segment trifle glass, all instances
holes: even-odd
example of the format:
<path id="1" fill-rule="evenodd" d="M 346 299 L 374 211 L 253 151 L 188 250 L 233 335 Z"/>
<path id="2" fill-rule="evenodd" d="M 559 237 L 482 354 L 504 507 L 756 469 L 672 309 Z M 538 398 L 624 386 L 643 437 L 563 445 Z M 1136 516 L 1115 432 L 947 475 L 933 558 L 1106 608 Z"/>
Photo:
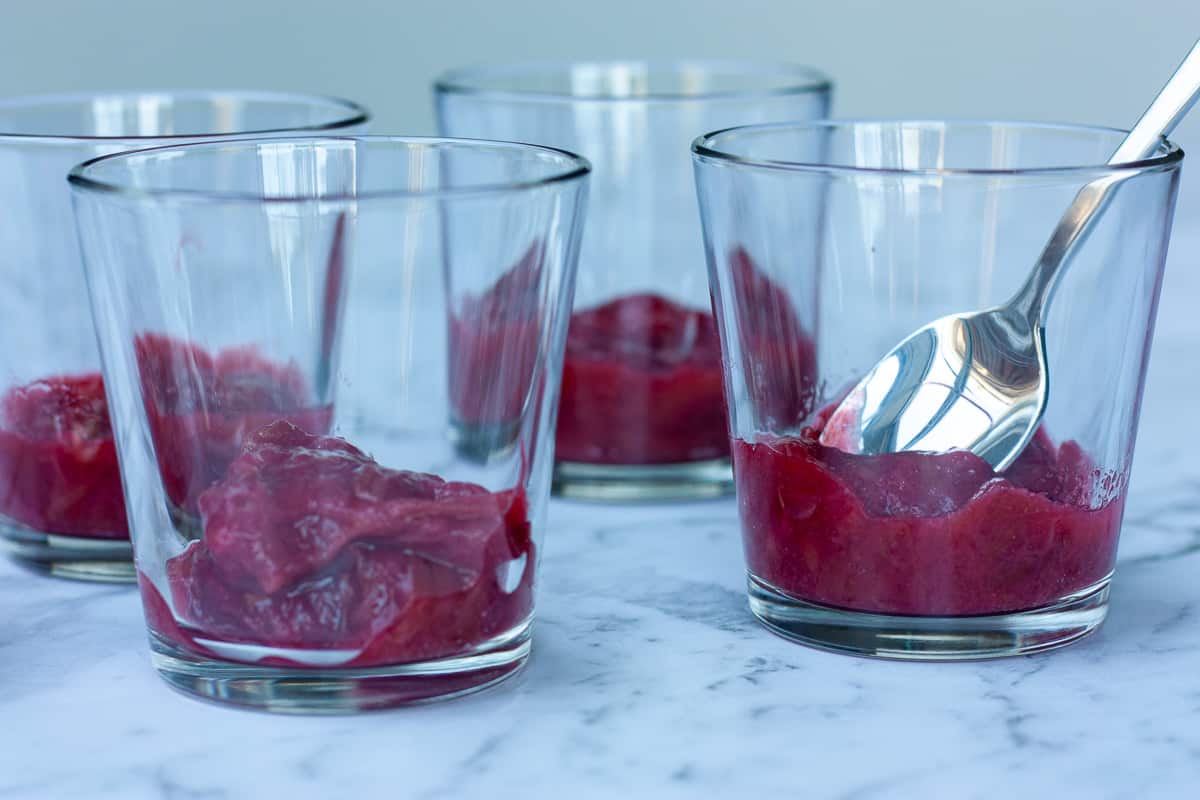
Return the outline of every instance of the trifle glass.
<path id="1" fill-rule="evenodd" d="M 348 137 L 233 141 L 151 149 L 92 160 L 70 174 L 128 505 L 138 574 L 156 667 L 173 687 L 222 702 L 300 713 L 383 707 L 460 694 L 495 683 L 519 670 L 529 651 L 534 577 L 549 491 L 553 425 L 588 166 L 570 153 L 525 145 L 443 139 Z"/>
<path id="2" fill-rule="evenodd" d="M 266 136 L 298 131 L 356 131 L 365 127 L 367 111 L 350 101 L 315 96 L 257 92 L 170 91 L 41 96 L 0 101 L 0 200 L 0 325 L 7 343 L 0 355 L 0 537 L 19 562 L 60 576 L 129 582 L 133 577 L 127 522 L 114 443 L 65 177 L 77 163 L 107 153 L 225 135 Z"/>
<path id="3" fill-rule="evenodd" d="M 702 136 L 692 145 L 713 291 L 727 372 L 734 464 L 752 610 L 771 630 L 805 643 L 852 653 L 914 659 L 958 659 L 1029 653 L 1065 644 L 1092 632 L 1105 618 L 1136 433 L 1142 389 L 1183 152 L 1166 140 L 1145 161 L 1106 165 L 1124 133 L 1112 129 L 996 122 L 855 122 L 744 126 Z M 904 337 L 939 316 L 1000 305 L 1025 281 L 1059 219 L 1082 188 L 1101 178 L 1116 186 L 1106 207 L 1076 248 L 1044 322 L 1050 397 L 1036 434 L 1013 464 L 999 473 L 969 451 L 852 455 L 821 443 L 833 410 L 853 385 Z M 798 353 L 813 353 L 810 372 L 797 371 Z"/>
<path id="4" fill-rule="evenodd" d="M 439 129 L 445 135 L 524 141 L 566 148 L 588 157 L 595 169 L 581 259 L 576 306 L 568 335 L 556 445 L 555 491 L 565 496 L 597 500 L 642 500 L 715 496 L 732 490 L 719 349 L 703 265 L 702 243 L 687 145 L 699 132 L 733 124 L 821 118 L 828 114 L 831 92 L 828 78 L 809 68 L 788 64 L 727 61 L 612 61 L 514 64 L 456 70 L 443 75 L 435 84 Z"/>

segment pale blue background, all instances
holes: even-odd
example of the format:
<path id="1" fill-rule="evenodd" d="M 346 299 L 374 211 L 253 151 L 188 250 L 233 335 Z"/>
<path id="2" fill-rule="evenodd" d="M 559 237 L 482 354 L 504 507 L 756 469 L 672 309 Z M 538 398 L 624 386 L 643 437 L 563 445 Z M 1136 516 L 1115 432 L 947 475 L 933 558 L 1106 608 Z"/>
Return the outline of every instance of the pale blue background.
<path id="1" fill-rule="evenodd" d="M 0 95 L 79 89 L 150 87 L 250 87 L 340 94 L 362 101 L 376 111 L 375 132 L 428 133 L 434 129 L 427 85 L 435 74 L 454 65 L 521 57 L 700 56 L 785 58 L 807 62 L 831 72 L 839 85 L 835 113 L 842 116 L 985 116 L 1130 125 L 1196 37 L 1200 36 L 1200 0 L 1162 0 L 1153 4 L 1102 0 L 691 0 L 215 0 L 0 0 Z M 1200 167 L 1185 170 L 1185 201 L 1180 214 L 1200 213 Z M 1182 125 L 1175 138 L 1200 160 L 1200 113 Z"/>

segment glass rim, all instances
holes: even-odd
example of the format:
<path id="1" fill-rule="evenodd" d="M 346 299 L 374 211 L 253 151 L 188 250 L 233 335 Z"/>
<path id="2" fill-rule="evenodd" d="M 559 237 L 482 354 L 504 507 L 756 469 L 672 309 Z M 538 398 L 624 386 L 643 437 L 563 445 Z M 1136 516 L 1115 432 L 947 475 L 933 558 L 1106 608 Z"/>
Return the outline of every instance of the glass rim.
<path id="1" fill-rule="evenodd" d="M 232 131 L 225 133 L 201 133 L 138 135 L 113 135 L 26 133 L 0 130 L 0 141 L 69 143 L 90 142 L 143 142 L 211 139 L 215 137 L 227 138 L 275 134 L 328 131 L 367 123 L 371 119 L 370 111 L 363 105 L 345 98 L 329 95 L 242 89 L 146 89 L 39 94 L 0 99 L 0 110 L 33 109 L 55 105 L 80 105 L 100 99 L 133 100 L 143 98 L 159 98 L 175 101 L 201 101 L 232 100 L 246 102 L 292 102 L 341 110 L 341 116 L 326 122 L 295 126 Z"/>
<path id="2" fill-rule="evenodd" d="M 1129 131 L 1121 128 L 1095 125 L 1015 120 L 959 119 L 852 118 L 758 124 L 734 126 L 703 134 L 692 141 L 691 150 L 694 160 L 726 163 L 736 166 L 797 173 L 827 173 L 866 176 L 904 176 L 927 177 L 982 176 L 992 177 L 1057 176 L 1084 174 L 1105 174 L 1166 168 L 1182 161 L 1185 152 L 1175 143 L 1163 136 L 1157 154 L 1145 158 L 1115 164 L 1103 163 L 1067 164 L 1056 166 L 1001 168 L 928 168 L 872 167 L 814 162 L 751 158 L 721 149 L 717 141 L 730 134 L 781 131 L 799 131 L 820 129 L 853 128 L 866 125 L 937 127 L 1024 129 L 1039 131 L 1126 135 Z"/>
<path id="3" fill-rule="evenodd" d="M 500 62 L 460 67 L 441 73 L 433 83 L 435 93 L 465 95 L 533 102 L 566 102 L 626 104 L 631 103 L 682 103 L 698 101 L 812 94 L 830 91 L 833 86 L 832 78 L 816 68 L 794 62 L 772 60 L 681 58 L 677 59 L 654 59 L 536 60 Z M 722 68 L 747 75 L 794 76 L 794 81 L 771 87 L 764 86 L 747 89 L 686 92 L 656 92 L 641 94 L 580 94 L 567 91 L 529 90 L 510 87 L 493 88 L 483 85 L 483 78 L 510 75 L 549 74 L 582 66 L 610 69 L 624 67 L 638 67 L 677 74 L 688 68 L 711 73 Z"/>
<path id="4" fill-rule="evenodd" d="M 262 138 L 237 138 L 168 145 L 109 154 L 92 158 L 73 167 L 67 175 L 67 181 L 74 190 L 134 199 L 181 200 L 220 203 L 287 204 L 355 202 L 390 199 L 473 197 L 497 194 L 509 194 L 579 180 L 591 173 L 592 165 L 586 158 L 563 149 L 527 143 L 468 138 L 424 136 L 364 135 L 297 136 Z M 143 158 L 153 155 L 167 156 L 223 149 L 244 149 L 273 144 L 297 144 L 320 145 L 337 142 L 379 143 L 406 146 L 443 146 L 519 152 L 541 152 L 561 158 L 562 168 L 540 178 L 502 183 L 483 183 L 446 188 L 426 189 L 387 189 L 353 193 L 333 192 L 322 195 L 292 195 L 268 196 L 260 192 L 230 191 L 177 188 L 138 188 L 117 182 L 95 178 L 88 174 L 94 167 L 110 162 Z"/>

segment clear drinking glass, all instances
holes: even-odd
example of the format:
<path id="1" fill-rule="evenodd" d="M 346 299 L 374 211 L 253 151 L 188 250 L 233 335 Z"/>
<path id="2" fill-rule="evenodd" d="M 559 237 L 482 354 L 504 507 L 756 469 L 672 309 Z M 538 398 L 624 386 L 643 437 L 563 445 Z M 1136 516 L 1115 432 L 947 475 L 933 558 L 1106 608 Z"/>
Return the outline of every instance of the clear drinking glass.
<path id="1" fill-rule="evenodd" d="M 576 306 L 568 337 L 556 447 L 555 490 L 563 495 L 596 500 L 662 499 L 713 496 L 732 490 L 719 349 L 705 274 L 688 146 L 699 133 L 734 124 L 816 119 L 828 114 L 832 86 L 824 76 L 806 67 L 784 64 L 713 61 L 644 62 L 620 61 L 521 64 L 458 70 L 440 77 L 435 87 L 439 127 L 443 135 L 535 142 L 580 152 L 595 165 L 588 219 L 583 245 Z"/>
<path id="2" fill-rule="evenodd" d="M 224 134 L 265 136 L 287 131 L 361 130 L 368 117 L 364 108 L 344 100 L 312 96 L 249 92 L 174 91 L 170 92 L 64 95 L 0 100 L 0 271 L 0 330 L 7 344 L 0 356 L 0 539 L 20 562 L 57 575 L 98 580 L 129 581 L 133 579 L 129 538 L 114 445 L 100 375 L 100 363 L 64 176 L 79 162 L 108 153 Z"/>
<path id="3" fill-rule="evenodd" d="M 526 145 L 443 139 L 342 137 L 248 140 L 153 149 L 92 160 L 70 176 L 129 510 L 135 557 L 156 667 L 171 686 L 226 703 L 289 711 L 330 711 L 387 706 L 470 692 L 514 674 L 528 656 L 535 566 L 549 492 L 553 427 L 588 165 L 570 153 Z"/>
<path id="4" fill-rule="evenodd" d="M 1183 153 L 1165 140 L 1153 157 L 1135 163 L 1105 166 L 1124 133 L 1108 129 L 995 122 L 839 122 L 734 128 L 699 137 L 693 149 L 714 300 L 724 353 L 736 480 L 753 612 L 773 631 L 808 644 L 852 653 L 914 659 L 958 659 L 1028 653 L 1066 644 L 1096 629 L 1106 614 L 1147 359 Z M 1027 277 L 1062 214 L 1085 184 L 1109 176 L 1119 181 L 1111 201 L 1073 255 L 1044 322 L 1050 393 L 1038 434 L 1013 465 L 999 474 L 968 452 L 850 455 L 818 443 L 830 411 L 858 379 L 903 338 L 936 317 L 1004 303 Z"/>

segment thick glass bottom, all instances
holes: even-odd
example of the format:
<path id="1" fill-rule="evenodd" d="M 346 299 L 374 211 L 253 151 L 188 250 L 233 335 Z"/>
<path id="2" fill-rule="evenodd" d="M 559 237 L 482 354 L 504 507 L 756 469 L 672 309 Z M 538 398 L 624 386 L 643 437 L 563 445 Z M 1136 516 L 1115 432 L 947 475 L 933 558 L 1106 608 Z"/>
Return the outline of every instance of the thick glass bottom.
<path id="1" fill-rule="evenodd" d="M 40 532 L 0 518 L 0 537 L 12 558 L 18 563 L 35 571 L 57 577 L 95 582 L 132 583 L 137 579 L 132 560 L 132 547 L 128 540 L 102 539 Z"/>
<path id="2" fill-rule="evenodd" d="M 527 661 L 530 650 L 530 625 L 528 621 L 519 628 L 482 646 L 472 654 L 439 660 L 359 669 L 311 669 L 226 662 L 204 657 L 185 650 L 169 640 L 151 631 L 150 640 L 153 664 L 167 684 L 186 695 L 224 705 L 287 714 L 340 714 L 405 706 L 455 698 L 487 689 L 518 673 Z"/>
<path id="3" fill-rule="evenodd" d="M 480 464 L 487 464 L 498 458 L 506 458 L 510 456 L 520 434 L 519 426 L 514 423 L 471 423 L 452 419 L 451 433 L 457 454 L 468 461 Z"/>
<path id="4" fill-rule="evenodd" d="M 552 490 L 555 495 L 565 498 L 590 501 L 611 502 L 690 500 L 721 497 L 733 493 L 732 466 L 727 458 L 702 461 L 654 465 L 607 465 L 560 461 L 555 464 Z"/>
<path id="5" fill-rule="evenodd" d="M 974 660 L 1031 654 L 1061 647 L 1076 641 L 1098 629 L 1108 611 L 1109 577 L 1052 605 L 1033 610 L 985 616 L 936 617 L 898 616 L 861 612 L 816 604 L 791 597 L 752 575 L 748 576 L 749 604 L 752 612 L 769 630 L 785 638 L 814 647 L 840 653 L 899 660 L 930 661 Z"/>

